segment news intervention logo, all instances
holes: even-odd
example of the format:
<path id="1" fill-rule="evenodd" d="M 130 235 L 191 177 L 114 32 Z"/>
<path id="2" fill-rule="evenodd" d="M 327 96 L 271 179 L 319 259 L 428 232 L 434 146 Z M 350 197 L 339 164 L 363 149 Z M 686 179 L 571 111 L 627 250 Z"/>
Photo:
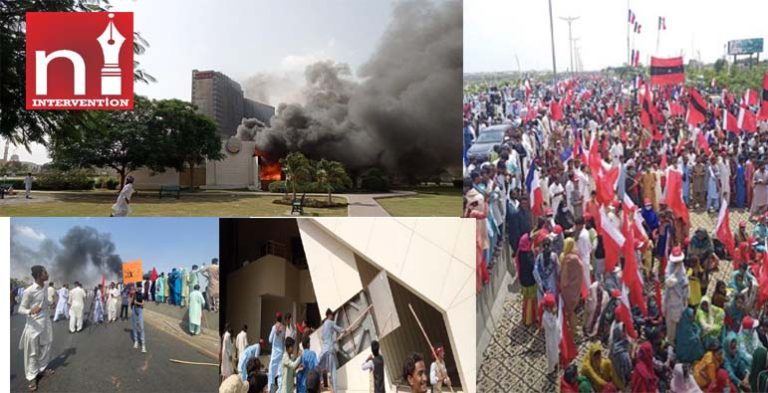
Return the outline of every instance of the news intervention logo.
<path id="1" fill-rule="evenodd" d="M 133 109 L 134 102 L 133 89 L 133 14 L 128 12 L 28 12 L 26 16 L 26 110 L 64 110 L 73 109 L 104 110 Z"/>

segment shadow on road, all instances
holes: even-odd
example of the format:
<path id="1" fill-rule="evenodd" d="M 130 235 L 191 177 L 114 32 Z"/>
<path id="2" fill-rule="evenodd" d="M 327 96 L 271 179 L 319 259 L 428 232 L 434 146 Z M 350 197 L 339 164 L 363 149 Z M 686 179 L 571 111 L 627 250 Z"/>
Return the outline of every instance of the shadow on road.
<path id="1" fill-rule="evenodd" d="M 49 368 L 54 370 L 61 366 L 65 366 L 69 364 L 67 362 L 69 357 L 76 354 L 76 348 L 70 347 L 55 358 L 51 360 L 49 364 Z"/>

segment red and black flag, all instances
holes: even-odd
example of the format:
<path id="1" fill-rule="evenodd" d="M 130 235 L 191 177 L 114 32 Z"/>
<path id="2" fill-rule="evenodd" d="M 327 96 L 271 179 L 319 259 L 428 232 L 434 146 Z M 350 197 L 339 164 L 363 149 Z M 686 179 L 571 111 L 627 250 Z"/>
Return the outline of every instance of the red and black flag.
<path id="1" fill-rule="evenodd" d="M 762 99 L 760 111 L 758 117 L 759 120 L 768 120 L 768 70 L 764 75 L 763 82 Z"/>
<path id="2" fill-rule="evenodd" d="M 702 122 L 706 120 L 707 107 L 706 103 L 698 92 L 695 88 L 691 87 L 689 93 L 689 99 L 687 120 L 688 124 L 695 126 Z"/>
<path id="3" fill-rule="evenodd" d="M 652 102 L 652 99 L 650 93 L 650 86 L 645 86 L 645 93 L 641 100 L 641 122 L 643 126 L 651 131 L 653 135 L 656 140 L 660 139 L 660 135 L 657 128 L 656 123 L 657 117 L 655 108 Z"/>
<path id="4" fill-rule="evenodd" d="M 685 82 L 684 66 L 683 65 L 683 57 L 667 58 L 661 58 L 651 57 L 651 69 L 650 67 L 651 81 L 651 85 L 665 85 L 676 84 Z"/>

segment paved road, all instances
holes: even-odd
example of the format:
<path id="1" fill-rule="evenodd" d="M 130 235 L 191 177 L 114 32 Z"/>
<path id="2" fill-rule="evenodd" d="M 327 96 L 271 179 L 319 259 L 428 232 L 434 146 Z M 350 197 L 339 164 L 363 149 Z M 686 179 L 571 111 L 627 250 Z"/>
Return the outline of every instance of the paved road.
<path id="1" fill-rule="evenodd" d="M 54 324 L 54 338 L 50 366 L 55 371 L 54 375 L 41 379 L 38 386 L 40 392 L 104 392 L 108 391 L 179 392 L 216 392 L 218 385 L 218 371 L 216 367 L 178 364 L 169 362 L 170 358 L 187 361 L 217 363 L 217 359 L 205 356 L 193 347 L 145 321 L 148 353 L 144 354 L 138 349 L 133 349 L 130 334 L 130 321 L 119 321 L 109 325 L 86 325 L 80 333 L 69 334 L 67 320 L 60 320 Z M 25 322 L 24 316 L 16 314 L 11 317 L 11 392 L 27 391 L 27 383 L 24 376 L 23 353 L 17 348 Z"/>

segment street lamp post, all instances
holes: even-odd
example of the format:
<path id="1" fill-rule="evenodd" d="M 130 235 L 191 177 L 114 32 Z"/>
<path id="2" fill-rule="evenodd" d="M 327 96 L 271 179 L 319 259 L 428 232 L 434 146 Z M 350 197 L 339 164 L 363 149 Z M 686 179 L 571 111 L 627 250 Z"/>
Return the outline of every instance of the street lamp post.
<path id="1" fill-rule="evenodd" d="M 565 21 L 568 23 L 569 41 L 570 68 L 571 72 L 572 76 L 574 72 L 573 55 L 573 43 L 571 25 L 572 27 L 572 22 L 579 19 L 579 17 L 560 17 L 560 19 Z"/>

